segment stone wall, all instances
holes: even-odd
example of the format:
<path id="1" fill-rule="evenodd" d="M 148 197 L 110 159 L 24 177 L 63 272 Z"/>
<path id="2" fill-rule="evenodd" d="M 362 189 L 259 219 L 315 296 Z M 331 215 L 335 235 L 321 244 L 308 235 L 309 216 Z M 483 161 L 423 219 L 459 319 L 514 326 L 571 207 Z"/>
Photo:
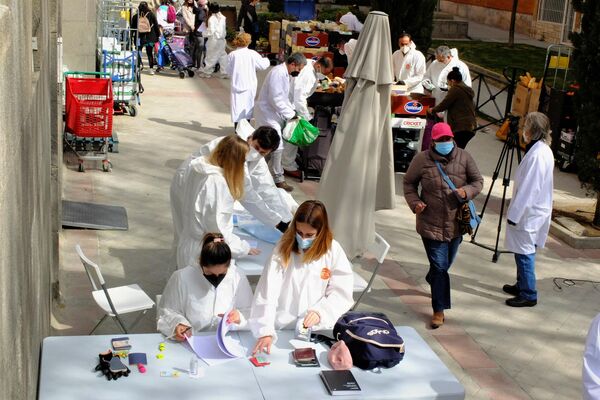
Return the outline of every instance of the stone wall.
<path id="1" fill-rule="evenodd" d="M 53 227 L 58 214 L 52 203 L 52 189 L 58 179 L 52 172 L 52 144 L 58 136 L 58 125 L 56 71 L 56 38 L 58 26 L 58 0 L 0 0 L 0 33 L 3 38 L 0 42 L 0 90 L 3 106 L 0 115 L 0 245 L 0 372 L 1 398 L 15 400 L 36 398 L 36 393 L 41 341 L 49 333 L 51 293 L 51 282 L 55 279 L 57 248 L 53 243 Z M 37 38 L 37 51 L 32 44 L 32 38 Z"/>
<path id="2" fill-rule="evenodd" d="M 62 3 L 62 32 L 64 52 L 64 64 L 70 71 L 95 71 L 96 65 L 96 52 L 97 40 L 96 31 L 97 27 L 96 16 L 97 0 L 60 0 Z"/>
<path id="3" fill-rule="evenodd" d="M 474 2 L 475 4 L 469 4 L 469 0 L 457 0 L 453 1 L 445 0 L 441 0 L 440 5 L 441 11 L 449 13 L 472 21 L 502 29 L 508 30 L 510 25 L 511 13 L 510 9 L 506 10 L 502 2 L 497 2 L 489 5 L 490 7 L 484 7 L 476 4 L 481 4 L 481 2 Z M 525 4 L 518 9 L 515 32 L 531 36 L 533 33 L 532 27 L 534 20 L 530 7 Z M 492 4 L 498 7 L 499 8 L 492 8 Z M 500 8 L 500 3 L 502 3 L 502 8 Z"/>
<path id="4" fill-rule="evenodd" d="M 537 21 L 533 24 L 532 31 L 532 37 L 550 43 L 560 43 L 561 39 L 562 28 L 562 24 L 555 23 L 543 21 Z"/>

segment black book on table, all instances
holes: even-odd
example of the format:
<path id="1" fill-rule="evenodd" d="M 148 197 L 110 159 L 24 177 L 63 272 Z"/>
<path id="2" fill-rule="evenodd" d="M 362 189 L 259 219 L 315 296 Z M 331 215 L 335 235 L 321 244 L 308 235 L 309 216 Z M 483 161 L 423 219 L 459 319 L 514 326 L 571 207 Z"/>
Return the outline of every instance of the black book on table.
<path id="1" fill-rule="evenodd" d="M 320 376 L 325 386 L 331 395 L 348 395 L 355 394 L 361 391 L 357 381 L 350 370 L 325 370 L 320 372 Z"/>

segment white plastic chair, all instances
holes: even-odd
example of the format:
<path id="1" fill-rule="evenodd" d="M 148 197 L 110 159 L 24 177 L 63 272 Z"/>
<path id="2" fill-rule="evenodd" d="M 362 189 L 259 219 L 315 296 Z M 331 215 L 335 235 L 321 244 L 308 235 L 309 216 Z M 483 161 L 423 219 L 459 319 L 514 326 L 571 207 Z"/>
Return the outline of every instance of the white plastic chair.
<path id="1" fill-rule="evenodd" d="M 93 289 L 92 296 L 99 307 L 106 313 L 89 334 L 93 334 L 106 318 L 110 316 L 115 320 L 124 333 L 128 334 L 128 330 L 121 319 L 120 315 L 141 311 L 141 313 L 135 321 L 129 328 L 130 331 L 141 319 L 145 315 L 147 311 L 153 308 L 155 303 L 137 284 L 122 286 L 111 288 L 107 288 L 99 266 L 87 258 L 84 254 L 79 244 L 76 244 L 76 250 L 87 274 Z"/>
<path id="2" fill-rule="evenodd" d="M 361 301 L 366 292 L 370 292 L 373 281 L 380 267 L 384 261 L 390 248 L 389 244 L 383 237 L 376 233 L 375 234 L 375 240 L 366 250 L 374 256 L 378 262 L 375 268 L 368 283 L 359 275 L 355 271 L 354 274 L 355 280 L 354 291 L 357 292 L 357 289 L 363 287 L 362 292 L 350 310 L 355 310 Z"/>

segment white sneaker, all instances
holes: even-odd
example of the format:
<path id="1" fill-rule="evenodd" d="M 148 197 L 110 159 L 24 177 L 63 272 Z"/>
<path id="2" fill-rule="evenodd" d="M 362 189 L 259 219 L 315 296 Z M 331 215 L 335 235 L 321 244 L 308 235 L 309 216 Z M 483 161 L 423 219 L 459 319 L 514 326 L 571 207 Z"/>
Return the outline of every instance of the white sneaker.
<path id="1" fill-rule="evenodd" d="M 149 71 L 149 75 L 155 75 L 155 73 L 154 69 L 150 69 Z"/>

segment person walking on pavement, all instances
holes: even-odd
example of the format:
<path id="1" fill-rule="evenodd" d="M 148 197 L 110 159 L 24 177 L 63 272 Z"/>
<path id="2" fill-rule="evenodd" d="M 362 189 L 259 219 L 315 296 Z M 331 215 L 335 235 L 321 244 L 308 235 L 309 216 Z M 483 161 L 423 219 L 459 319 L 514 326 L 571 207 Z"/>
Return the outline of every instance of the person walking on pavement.
<path id="1" fill-rule="evenodd" d="M 149 71 L 150 75 L 154 75 L 154 69 L 155 64 L 154 51 L 155 43 L 157 42 L 160 35 L 159 26 L 155 16 L 150 10 L 146 0 L 139 3 L 137 14 L 132 17 L 131 26 L 135 28 L 137 33 L 137 47 L 140 54 L 139 58 L 141 67 L 143 68 L 141 60 L 141 49 L 145 47 L 149 65 Z"/>
<path id="2" fill-rule="evenodd" d="M 216 64 L 219 63 L 221 72 L 220 77 L 225 78 L 229 77 L 225 72 L 227 69 L 228 56 L 226 52 L 226 17 L 220 11 L 220 6 L 216 3 L 209 3 L 209 16 L 206 30 L 202 35 L 208 38 L 206 45 L 206 52 L 205 65 L 200 76 L 204 78 L 210 78 L 214 71 Z"/>
<path id="3" fill-rule="evenodd" d="M 290 77 L 297 77 L 300 73 L 307 63 L 306 57 L 300 53 L 293 53 L 287 58 L 285 62 L 271 69 L 267 75 L 259 94 L 255 107 L 255 118 L 257 126 L 270 126 L 276 130 L 281 137 L 282 129 L 286 122 L 292 119 L 296 116 L 295 110 L 290 100 Z M 294 189 L 289 185 L 285 181 L 282 163 L 283 144 L 280 144 L 279 149 L 270 154 L 269 164 L 276 186 L 290 192 Z"/>
<path id="4" fill-rule="evenodd" d="M 424 55 L 416 49 L 416 45 L 412 40 L 411 35 L 407 33 L 402 33 L 399 39 L 399 43 L 400 49 L 394 52 L 392 56 L 393 62 L 393 67 L 395 78 L 399 85 L 406 85 L 407 89 L 407 93 L 424 93 L 423 87 L 421 83 L 423 81 L 426 70 L 426 60 Z"/>
<path id="5" fill-rule="evenodd" d="M 448 93 L 442 101 L 433 108 L 428 109 L 427 112 L 430 117 L 437 113 L 446 111 L 446 118 L 454 133 L 455 141 L 458 147 L 462 149 L 466 148 L 467 143 L 475 136 L 474 130 L 477 125 L 474 100 L 474 90 L 463 83 L 462 76 L 458 67 L 454 67 L 452 71 L 447 76 L 448 87 L 449 87 Z"/>
<path id="6" fill-rule="evenodd" d="M 457 254 L 462 238 L 457 217 L 462 204 L 478 195 L 483 186 L 483 179 L 473 159 L 469 153 L 455 145 L 451 128 L 447 123 L 437 123 L 432 130 L 433 145 L 430 149 L 417 154 L 412 161 L 404 177 L 404 196 L 410 208 L 416 215 L 416 230 L 421 236 L 430 266 L 425 280 L 430 284 L 433 313 L 431 323 L 431 328 L 436 329 L 443 325 L 445 320 L 444 309 L 451 309 L 451 295 L 449 270 Z M 457 189 L 453 191 L 443 179 L 441 170 L 449 177 Z"/>
<path id="7" fill-rule="evenodd" d="M 194 61 L 194 66 L 198 71 L 203 67 L 206 50 L 205 44 L 206 40 L 203 36 L 203 33 L 206 29 L 207 17 L 208 11 L 207 0 L 198 0 L 197 6 L 194 10 L 194 25 L 192 53 L 192 57 Z"/>
<path id="8" fill-rule="evenodd" d="M 233 41 L 233 46 L 238 48 L 228 55 L 228 66 L 225 72 L 231 77 L 231 118 L 236 127 L 240 120 L 245 119 L 249 121 L 253 118 L 254 103 L 257 90 L 257 83 L 256 70 L 266 70 L 270 65 L 270 59 L 261 57 L 259 53 L 248 48 L 251 39 L 251 35 L 247 33 L 239 33 Z"/>
<path id="9" fill-rule="evenodd" d="M 321 57 L 317 60 L 308 60 L 307 65 L 303 68 L 298 77 L 294 78 L 291 84 L 291 90 L 292 102 L 297 115 L 308 121 L 312 120 L 313 117 L 308 109 L 307 98 L 313 94 L 323 79 L 328 80 L 327 75 L 333 71 L 333 63 L 331 59 L 326 57 Z M 295 178 L 300 179 L 301 175 L 296 162 L 296 157 L 298 149 L 296 145 L 284 141 L 283 145 L 282 164 L 285 175 Z"/>
<path id="10" fill-rule="evenodd" d="M 236 27 L 239 32 L 242 27 L 244 32 L 251 35 L 251 40 L 247 48 L 254 50 L 256 47 L 256 43 L 259 38 L 259 32 L 258 17 L 256 11 L 256 4 L 258 4 L 260 0 L 242 0 L 239 14 L 238 15 Z"/>
<path id="11" fill-rule="evenodd" d="M 517 282 L 513 285 L 504 285 L 503 291 L 515 297 L 506 300 L 507 305 L 513 307 L 531 307 L 537 305 L 537 296 L 535 270 L 535 259 L 537 248 L 543 248 L 549 231 L 552 209 L 554 156 L 550 148 L 551 138 L 551 129 L 548 117 L 539 112 L 532 112 L 526 116 L 523 131 L 523 141 L 526 145 L 526 154 L 515 172 L 513 193 L 507 213 L 507 224 L 505 240 L 506 249 L 514 253 L 517 270 Z"/>

